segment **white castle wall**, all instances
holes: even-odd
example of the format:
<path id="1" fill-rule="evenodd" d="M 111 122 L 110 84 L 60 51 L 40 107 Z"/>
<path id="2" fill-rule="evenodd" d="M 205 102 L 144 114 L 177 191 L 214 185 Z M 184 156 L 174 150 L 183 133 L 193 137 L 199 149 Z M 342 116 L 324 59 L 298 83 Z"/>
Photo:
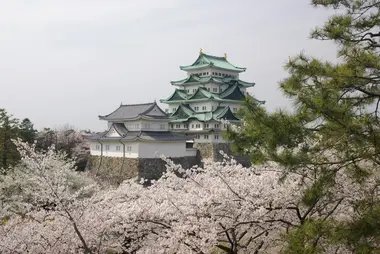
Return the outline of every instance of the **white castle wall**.
<path id="1" fill-rule="evenodd" d="M 168 122 L 166 121 L 155 121 L 141 120 L 137 120 L 135 121 L 129 121 L 124 123 L 125 127 L 130 131 L 167 131 L 168 129 Z"/>
<path id="2" fill-rule="evenodd" d="M 154 142 L 141 142 L 139 145 L 139 158 L 158 158 L 162 155 L 166 156 L 167 157 L 179 157 L 188 156 L 186 150 L 186 145 L 184 141 L 179 141 L 181 142 L 168 142 L 162 143 Z"/>
<path id="3" fill-rule="evenodd" d="M 158 158 L 162 155 L 168 157 L 173 157 L 196 156 L 196 149 L 186 149 L 185 141 L 179 141 L 177 142 L 124 142 L 125 146 L 125 158 Z M 103 146 L 103 153 L 101 153 L 101 148 L 99 142 L 92 141 L 90 144 L 90 149 L 91 155 L 96 156 L 102 155 L 108 157 L 123 157 L 123 145 L 118 141 L 106 141 L 102 142 Z M 107 151 L 107 145 L 109 149 Z M 119 150 L 116 148 L 119 147 Z"/>

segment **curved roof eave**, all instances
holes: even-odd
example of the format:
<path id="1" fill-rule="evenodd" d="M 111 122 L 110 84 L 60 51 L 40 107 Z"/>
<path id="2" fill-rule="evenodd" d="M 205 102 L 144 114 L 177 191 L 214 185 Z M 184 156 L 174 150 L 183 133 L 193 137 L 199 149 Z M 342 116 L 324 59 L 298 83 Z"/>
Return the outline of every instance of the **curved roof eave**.
<path id="1" fill-rule="evenodd" d="M 184 100 L 178 101 L 180 100 L 174 101 L 166 101 L 162 103 L 170 104 L 187 103 L 191 102 L 206 101 L 213 101 L 224 102 L 241 103 L 244 101 L 240 100 L 232 100 L 220 98 L 205 98 L 201 99 L 192 99 Z"/>
<path id="2" fill-rule="evenodd" d="M 246 70 L 246 68 L 237 67 L 233 67 L 237 69 L 224 68 L 219 66 L 215 66 L 214 64 L 210 63 L 208 64 L 199 65 L 193 66 L 180 66 L 180 69 L 184 71 L 199 70 L 199 69 L 210 68 L 218 69 L 223 70 L 240 73 L 241 72 L 245 72 Z"/>
<path id="3" fill-rule="evenodd" d="M 176 90 L 166 99 L 161 99 L 160 102 L 166 102 L 171 100 L 171 98 L 173 98 L 175 94 L 177 94 L 181 97 L 181 99 L 182 97 L 184 101 L 186 98 L 183 98 L 184 97 L 178 92 L 178 89 L 174 89 Z"/>
<path id="4" fill-rule="evenodd" d="M 169 119 L 169 115 L 167 118 L 153 118 L 142 115 L 139 115 L 139 116 L 132 118 L 123 118 L 107 119 L 102 119 L 100 120 L 105 120 L 111 122 L 119 122 L 130 121 L 144 119 L 144 120 L 159 121 L 167 121 Z"/>

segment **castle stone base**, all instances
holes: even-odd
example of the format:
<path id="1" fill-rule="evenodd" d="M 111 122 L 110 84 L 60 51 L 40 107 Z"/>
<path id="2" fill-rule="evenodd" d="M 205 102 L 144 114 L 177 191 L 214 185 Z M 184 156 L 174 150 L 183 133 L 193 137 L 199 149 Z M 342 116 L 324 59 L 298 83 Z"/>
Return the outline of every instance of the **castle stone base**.
<path id="1" fill-rule="evenodd" d="M 210 159 L 213 161 L 218 162 L 223 161 L 223 155 L 219 152 L 222 151 L 229 156 L 232 157 L 239 163 L 245 167 L 247 167 L 251 166 L 250 160 L 247 156 L 243 156 L 233 153 L 231 149 L 231 145 L 228 143 L 198 143 L 194 144 L 194 148 L 196 148 L 199 150 L 201 158 L 204 159 Z"/>
<path id="2" fill-rule="evenodd" d="M 160 158 L 130 158 L 90 156 L 87 166 L 87 169 L 100 178 L 115 184 L 118 184 L 127 179 L 136 177 L 150 180 L 159 179 L 166 170 L 166 162 Z M 197 156 L 191 157 L 185 157 L 169 158 L 176 164 L 178 164 L 187 169 L 197 165 L 201 166 L 201 159 L 198 151 Z"/>
<path id="3" fill-rule="evenodd" d="M 109 181 L 114 184 L 118 184 L 127 179 L 137 177 L 151 180 L 155 179 L 159 179 L 166 170 L 166 162 L 160 158 L 130 158 L 90 156 L 87 167 L 91 172 L 102 179 Z M 169 158 L 176 164 L 180 164 L 185 170 L 195 165 L 202 166 L 202 160 L 206 159 L 210 159 L 213 161 L 223 161 L 223 156 L 219 153 L 222 151 L 228 155 L 233 157 L 236 161 L 246 167 L 251 166 L 249 158 L 232 153 L 230 144 L 226 143 L 219 143 L 215 144 L 207 143 L 196 143 L 193 147 L 199 149 L 196 157 L 187 157 Z"/>

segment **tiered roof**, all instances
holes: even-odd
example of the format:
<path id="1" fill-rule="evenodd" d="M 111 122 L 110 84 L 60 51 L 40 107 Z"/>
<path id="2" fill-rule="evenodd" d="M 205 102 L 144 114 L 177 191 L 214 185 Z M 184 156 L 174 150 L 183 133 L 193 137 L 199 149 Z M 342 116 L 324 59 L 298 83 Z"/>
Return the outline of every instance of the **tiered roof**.
<path id="1" fill-rule="evenodd" d="M 222 119 L 239 122 L 239 120 L 234 114 L 228 106 L 220 106 L 215 110 L 207 112 L 195 112 L 189 105 L 189 103 L 201 101 L 211 101 L 221 102 L 242 103 L 249 95 L 242 92 L 243 88 L 253 87 L 255 83 L 246 82 L 238 79 L 237 74 L 246 70 L 246 68 L 238 67 L 228 62 L 226 56 L 220 57 L 204 54 L 202 49 L 197 59 L 193 64 L 186 66 L 180 66 L 180 69 L 186 71 L 195 71 L 209 68 L 223 70 L 220 72 L 207 71 L 207 77 L 200 74 L 191 74 L 184 79 L 176 81 L 172 81 L 171 84 L 178 87 L 170 97 L 159 101 L 167 104 L 174 103 L 179 105 L 171 116 L 172 120 L 169 122 L 186 122 L 191 119 L 202 121 L 218 121 Z M 205 85 L 211 83 L 222 85 L 224 91 L 219 93 L 211 92 L 205 88 Z M 190 94 L 186 92 L 186 87 L 191 85 L 198 87 L 194 93 Z M 261 104 L 266 102 L 257 100 L 256 102 Z M 219 86 L 218 91 L 221 91 Z"/>
<path id="2" fill-rule="evenodd" d="M 214 111 L 206 112 L 197 112 L 192 109 L 191 108 L 188 104 L 180 104 L 178 108 L 176 110 L 171 116 L 172 120 L 171 121 L 172 123 L 179 122 L 185 122 L 192 119 L 204 122 L 215 120 L 216 121 L 224 120 L 228 120 L 232 122 L 238 122 L 239 120 L 232 112 L 229 106 L 221 106 L 217 107 Z"/>
<path id="3" fill-rule="evenodd" d="M 217 68 L 230 71 L 239 72 L 237 73 L 242 72 L 246 70 L 246 68 L 239 67 L 235 66 L 227 61 L 226 57 L 219 57 L 205 54 L 201 52 L 199 56 L 196 61 L 192 64 L 187 66 L 180 66 L 180 69 L 186 71 L 201 69 L 210 67 L 215 68 Z"/>
<path id="4" fill-rule="evenodd" d="M 196 75 L 190 75 L 190 76 L 184 79 L 176 81 L 171 81 L 171 84 L 175 86 L 182 86 L 200 84 L 214 83 L 219 84 L 226 84 L 233 85 L 237 84 L 241 87 L 252 87 L 256 84 L 254 83 L 246 82 L 239 79 L 237 79 L 233 77 L 222 77 L 212 76 L 200 77 Z"/>
<path id="5" fill-rule="evenodd" d="M 238 85 L 232 85 L 226 90 L 219 94 L 213 93 L 209 91 L 203 87 L 198 87 L 194 94 L 185 94 L 184 90 L 176 89 L 173 94 L 166 99 L 160 101 L 164 103 L 184 103 L 200 101 L 207 101 L 232 102 L 240 102 L 244 101 L 246 95 L 241 92 Z M 261 101 L 256 101 L 259 103 L 264 103 Z"/>
<path id="6" fill-rule="evenodd" d="M 99 119 L 103 120 L 112 121 L 116 121 L 135 120 L 139 119 L 156 120 L 168 120 L 169 118 L 167 114 L 154 102 L 153 103 L 135 104 L 123 105 L 122 103 L 116 110 L 109 114 L 104 116 L 99 116 Z"/>

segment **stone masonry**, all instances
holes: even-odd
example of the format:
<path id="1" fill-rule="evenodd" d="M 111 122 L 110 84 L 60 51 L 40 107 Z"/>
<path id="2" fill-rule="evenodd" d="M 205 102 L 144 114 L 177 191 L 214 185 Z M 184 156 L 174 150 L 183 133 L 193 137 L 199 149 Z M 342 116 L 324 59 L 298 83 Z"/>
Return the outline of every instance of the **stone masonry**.
<path id="1" fill-rule="evenodd" d="M 114 184 L 118 184 L 127 179 L 135 177 L 151 180 L 160 178 L 162 174 L 166 171 L 166 162 L 160 158 L 130 158 L 90 156 L 87 166 L 87 169 L 97 176 Z M 196 165 L 201 166 L 201 159 L 198 151 L 197 156 L 189 157 L 170 158 L 175 164 L 179 164 L 186 169 L 190 168 Z"/>
<path id="2" fill-rule="evenodd" d="M 246 167 L 252 166 L 251 165 L 249 158 L 245 156 L 238 155 L 232 152 L 231 147 L 231 145 L 227 143 L 196 143 L 193 147 L 198 149 L 201 157 L 203 159 L 211 159 L 212 161 L 219 162 L 223 160 L 223 155 L 219 152 L 222 151 L 228 155 L 232 157 L 239 163 Z"/>
<path id="3" fill-rule="evenodd" d="M 166 162 L 160 158 L 130 158 L 90 156 L 87 167 L 93 173 L 101 178 L 116 184 L 118 184 L 127 179 L 135 177 L 147 179 L 151 180 L 160 178 L 162 174 L 166 171 Z M 210 159 L 213 161 L 223 161 L 223 156 L 219 153 L 222 151 L 231 156 L 239 163 L 246 167 L 250 166 L 249 158 L 232 153 L 230 144 L 222 143 L 217 144 L 205 143 L 198 143 L 193 147 L 199 149 L 196 157 L 187 157 L 169 158 L 176 164 L 180 164 L 183 168 L 188 169 L 195 165 L 202 166 L 202 160 L 206 159 Z"/>

